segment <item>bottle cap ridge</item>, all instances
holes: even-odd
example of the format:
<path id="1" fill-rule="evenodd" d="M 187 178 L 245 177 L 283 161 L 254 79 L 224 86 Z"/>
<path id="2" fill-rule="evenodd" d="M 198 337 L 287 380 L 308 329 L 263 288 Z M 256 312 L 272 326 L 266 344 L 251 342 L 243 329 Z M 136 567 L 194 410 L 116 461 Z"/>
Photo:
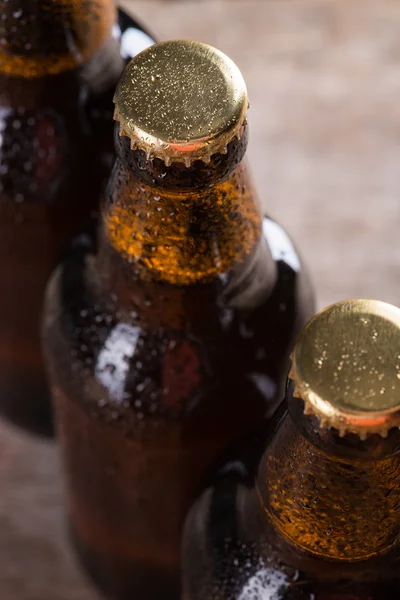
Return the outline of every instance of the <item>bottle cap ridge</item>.
<path id="1" fill-rule="evenodd" d="M 322 427 L 335 427 L 341 436 L 349 432 L 358 434 L 364 440 L 368 434 L 377 433 L 385 437 L 389 429 L 400 426 L 400 309 L 384 302 L 372 300 L 347 300 L 328 307 L 312 318 L 300 334 L 293 352 L 290 376 L 295 386 L 295 396 L 302 398 L 305 404 L 305 413 L 317 416 Z"/>
<path id="2" fill-rule="evenodd" d="M 159 43 L 143 51 L 129 63 L 122 75 L 116 90 L 114 101 L 116 106 L 114 117 L 120 124 L 120 134 L 130 137 L 132 149 L 142 149 L 149 158 L 160 158 L 167 166 L 173 162 L 180 162 L 189 167 L 196 159 L 208 163 L 213 154 L 226 153 L 228 144 L 236 137 L 240 139 L 245 125 L 248 102 L 246 86 L 239 69 L 226 55 L 211 46 L 199 42 L 179 40 Z"/>

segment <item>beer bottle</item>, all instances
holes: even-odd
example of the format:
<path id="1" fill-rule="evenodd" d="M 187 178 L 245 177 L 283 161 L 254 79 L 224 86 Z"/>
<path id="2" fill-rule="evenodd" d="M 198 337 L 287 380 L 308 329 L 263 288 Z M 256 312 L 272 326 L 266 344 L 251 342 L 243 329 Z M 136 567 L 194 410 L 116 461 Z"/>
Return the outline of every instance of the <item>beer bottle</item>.
<path id="1" fill-rule="evenodd" d="M 177 597 L 179 586 L 180 535 L 185 514 L 210 464 L 226 445 L 274 410 L 287 366 L 288 350 L 300 328 L 313 310 L 312 292 L 293 244 L 278 223 L 263 217 L 243 159 L 247 144 L 247 93 L 240 71 L 223 53 L 202 43 L 174 41 L 155 45 L 141 53 L 127 66 L 117 87 L 115 103 L 117 161 L 110 180 L 101 217 L 97 249 L 91 237 L 77 239 L 49 284 L 46 303 L 44 340 L 65 467 L 71 531 L 83 563 L 99 585 L 115 599 Z"/>
<path id="2" fill-rule="evenodd" d="M 183 546 L 183 580 L 185 600 L 223 599 L 262 600 L 393 600 L 400 598 L 399 546 L 400 524 L 400 310 L 386 303 L 370 300 L 350 300 L 331 306 L 312 319 L 300 335 L 292 356 L 292 365 L 287 388 L 287 400 L 269 428 L 244 444 L 246 460 L 240 460 L 240 452 L 235 450 L 194 505 L 187 518 Z"/>
<path id="3" fill-rule="evenodd" d="M 113 132 L 110 126 L 113 93 L 125 61 L 132 53 L 150 43 L 150 38 L 132 21 L 121 12 L 118 24 L 113 0 L 0 0 L 0 281 L 0 414 L 17 424 L 37 433 L 51 434 L 50 404 L 44 373 L 40 340 L 40 317 L 45 285 L 66 241 L 77 226 L 97 208 L 101 184 L 109 175 L 113 150 Z"/>

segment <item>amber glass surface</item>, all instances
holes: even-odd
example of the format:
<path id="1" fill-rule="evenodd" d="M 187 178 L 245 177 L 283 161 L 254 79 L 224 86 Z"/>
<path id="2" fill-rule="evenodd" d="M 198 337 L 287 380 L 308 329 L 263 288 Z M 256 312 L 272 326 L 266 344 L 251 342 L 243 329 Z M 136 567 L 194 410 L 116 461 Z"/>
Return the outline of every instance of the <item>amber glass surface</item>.
<path id="1" fill-rule="evenodd" d="M 143 48 L 147 39 L 142 29 L 121 12 L 117 20 L 113 0 L 90 1 L 72 0 L 0 0 L 0 282 L 0 413 L 9 420 L 33 432 L 48 435 L 52 434 L 52 419 L 40 345 L 40 318 L 46 281 L 61 255 L 65 242 L 97 209 L 101 190 L 111 168 L 113 153 L 112 123 L 112 95 L 125 60 Z"/>
<path id="2" fill-rule="evenodd" d="M 313 310 L 313 295 L 298 255 L 284 230 L 270 218 L 263 218 L 242 157 L 246 146 L 246 136 L 230 145 L 226 155 L 215 155 L 209 165 L 198 162 L 188 168 L 178 162 L 167 168 L 159 159 L 148 160 L 141 151 L 131 151 L 129 138 L 117 136 L 118 154 L 103 209 L 97 250 L 89 236 L 76 239 L 61 268 L 54 275 L 48 289 L 44 337 L 63 452 L 71 529 L 82 562 L 99 586 L 115 599 L 179 597 L 180 536 L 184 516 L 210 465 L 225 446 L 251 428 L 262 417 L 271 414 L 280 395 L 288 363 L 288 353 L 296 333 Z"/>
<path id="3" fill-rule="evenodd" d="M 400 468 L 399 464 L 400 436 L 398 429 L 391 430 L 387 439 L 372 434 L 362 441 L 354 433 L 340 437 L 335 430 L 320 429 L 314 416 L 304 416 L 302 401 L 291 396 L 291 385 L 288 392 L 288 404 L 283 405 L 268 428 L 258 431 L 235 449 L 191 510 L 186 523 L 183 547 L 184 600 L 217 599 L 266 600 L 394 600 L 400 597 L 400 579 L 398 574 L 400 519 Z"/>

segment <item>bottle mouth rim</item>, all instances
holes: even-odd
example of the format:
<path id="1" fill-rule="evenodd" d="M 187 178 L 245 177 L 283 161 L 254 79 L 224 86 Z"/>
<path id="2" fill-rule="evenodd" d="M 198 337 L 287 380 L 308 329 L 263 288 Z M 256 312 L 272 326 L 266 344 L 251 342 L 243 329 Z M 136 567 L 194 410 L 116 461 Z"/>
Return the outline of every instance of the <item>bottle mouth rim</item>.
<path id="1" fill-rule="evenodd" d="M 131 148 L 144 151 L 148 159 L 159 158 L 168 166 L 175 161 L 190 166 L 196 159 L 208 164 L 214 154 L 227 154 L 227 146 L 234 138 L 241 139 L 247 122 L 246 118 L 248 106 L 247 89 L 240 70 L 225 54 L 207 44 L 186 40 L 174 40 L 153 45 L 137 55 L 126 68 L 117 87 L 114 99 L 115 107 L 114 118 L 120 124 L 120 135 L 130 137 Z"/>
<path id="2" fill-rule="evenodd" d="M 357 299 L 339 302 L 326 308 L 311 319 L 301 333 L 291 356 L 292 364 L 289 377 L 294 383 L 294 396 L 303 399 L 305 414 L 313 414 L 319 419 L 321 427 L 334 427 L 342 437 L 347 433 L 356 433 L 363 440 L 369 434 L 377 433 L 385 437 L 391 428 L 400 427 L 400 309 L 382 301 Z"/>

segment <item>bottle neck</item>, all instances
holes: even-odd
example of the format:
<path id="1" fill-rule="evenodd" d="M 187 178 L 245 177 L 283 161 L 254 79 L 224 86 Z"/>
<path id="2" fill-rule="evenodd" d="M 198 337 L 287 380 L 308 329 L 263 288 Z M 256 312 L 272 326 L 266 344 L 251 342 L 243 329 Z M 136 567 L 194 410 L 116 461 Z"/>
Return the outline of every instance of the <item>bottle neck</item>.
<path id="1" fill-rule="evenodd" d="M 195 166 L 190 173 L 182 164 L 182 175 L 174 173 L 174 182 L 172 186 L 163 185 L 153 176 L 151 180 L 143 176 L 144 169 L 130 163 L 122 156 L 117 161 L 109 184 L 105 206 L 102 215 L 102 222 L 104 237 L 114 251 L 129 263 L 132 275 L 141 280 L 181 286 L 207 283 L 219 280 L 225 282 L 229 276 L 244 265 L 255 251 L 261 236 L 262 224 L 260 208 L 245 164 L 240 162 L 229 170 L 223 167 L 223 177 L 217 177 L 217 166 L 207 179 L 207 184 L 199 184 L 198 172 L 203 172 L 204 165 Z M 172 181 L 169 171 L 177 169 L 175 165 L 166 171 L 166 180 Z M 179 180 L 184 180 L 184 189 L 179 189 Z M 190 187 L 190 176 L 195 183 Z"/>
<path id="2" fill-rule="evenodd" d="M 261 294 L 267 294 L 276 277 L 276 267 L 266 243 L 262 244 L 262 221 L 260 208 L 244 162 L 239 162 L 222 180 L 214 175 L 208 184 L 189 189 L 187 170 L 184 191 L 178 191 L 175 178 L 174 190 L 160 186 L 161 178 L 151 185 L 121 158 L 116 162 L 106 195 L 106 201 L 103 208 L 99 239 L 98 268 L 105 287 L 116 295 L 120 306 L 133 306 L 143 314 L 146 304 L 157 304 L 159 313 L 168 318 L 168 325 L 175 324 L 185 314 L 185 323 L 187 327 L 187 307 L 208 304 L 217 312 L 218 305 L 237 308 L 250 285 L 255 300 Z M 173 320 L 169 308 L 181 306 L 179 317 Z M 208 309 L 196 310 L 196 321 L 201 313 L 208 314 Z M 164 297 L 166 305 L 161 310 L 160 305 Z M 156 326 L 165 326 L 165 323 L 157 322 Z"/>
<path id="3" fill-rule="evenodd" d="M 376 435 L 369 436 L 363 441 L 351 434 L 341 438 L 335 430 L 320 429 L 315 417 L 304 416 L 302 400 L 289 396 L 289 409 L 270 442 L 260 464 L 257 479 L 257 486 L 261 504 L 276 532 L 293 545 L 296 549 L 327 560 L 352 562 L 365 560 L 385 553 L 398 542 L 400 534 L 400 464 L 398 452 L 400 448 L 400 434 L 397 429 L 391 431 L 386 439 Z"/>
<path id="4" fill-rule="evenodd" d="M 43 0 L 0 0 L 0 73 L 11 76 L 32 79 L 43 76 L 63 73 L 84 65 L 101 49 L 112 36 L 112 29 L 116 19 L 116 10 L 113 0 Z"/>

